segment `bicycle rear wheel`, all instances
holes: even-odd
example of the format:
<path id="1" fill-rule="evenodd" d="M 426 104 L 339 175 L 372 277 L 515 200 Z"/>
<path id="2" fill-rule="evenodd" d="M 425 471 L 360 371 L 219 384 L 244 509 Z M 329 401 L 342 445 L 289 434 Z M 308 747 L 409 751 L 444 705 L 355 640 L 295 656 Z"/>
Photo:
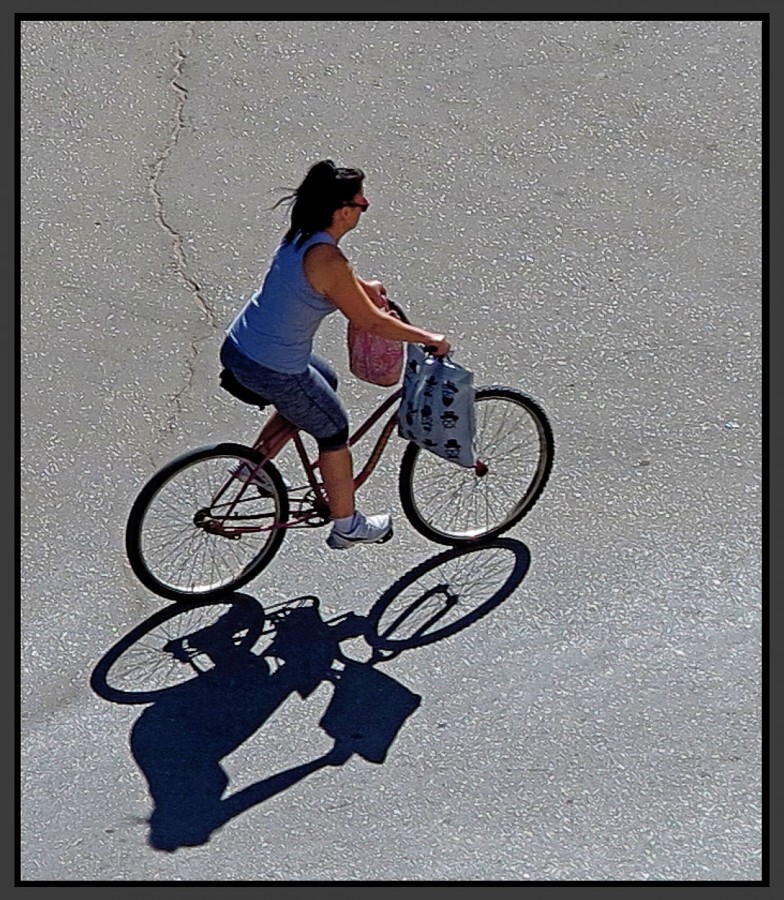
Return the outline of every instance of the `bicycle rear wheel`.
<path id="1" fill-rule="evenodd" d="M 250 596 L 238 594 L 224 598 L 222 602 L 202 599 L 192 603 L 166 607 L 140 624 L 113 646 L 96 665 L 91 676 L 91 686 L 99 696 L 112 702 L 130 704 L 155 702 L 164 694 L 182 686 L 196 678 L 213 672 L 217 675 L 249 659 L 252 648 L 262 633 L 265 621 L 264 611 L 260 603 Z"/>
<path id="2" fill-rule="evenodd" d="M 228 443 L 192 451 L 174 460 L 157 473 L 143 488 L 132 507 L 126 529 L 126 551 L 132 570 L 147 588 L 166 599 L 188 601 L 198 598 L 216 598 L 240 587 L 256 577 L 275 555 L 285 535 L 284 523 L 288 520 L 288 496 L 281 475 L 270 461 L 256 471 L 261 485 L 231 475 L 243 463 L 255 469 L 262 459 L 256 451 L 241 445 Z"/>
<path id="3" fill-rule="evenodd" d="M 409 443 L 402 458 L 399 479 L 400 498 L 404 512 L 415 529 L 433 542 L 457 546 L 486 540 L 508 531 L 528 513 L 540 496 L 550 474 L 554 452 L 552 429 L 544 412 L 534 400 L 519 390 L 502 386 L 488 386 L 476 390 L 475 399 L 477 467 L 465 468 Z"/>

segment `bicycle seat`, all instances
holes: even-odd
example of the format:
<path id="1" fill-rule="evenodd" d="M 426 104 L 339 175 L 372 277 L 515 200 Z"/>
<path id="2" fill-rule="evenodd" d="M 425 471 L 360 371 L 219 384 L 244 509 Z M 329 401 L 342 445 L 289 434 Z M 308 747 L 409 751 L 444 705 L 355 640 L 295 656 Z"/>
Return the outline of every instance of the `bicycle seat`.
<path id="1" fill-rule="evenodd" d="M 224 368 L 220 373 L 219 379 L 221 387 L 234 397 L 247 404 L 254 405 L 262 409 L 271 404 L 271 401 L 249 389 L 243 386 L 229 370 Z"/>

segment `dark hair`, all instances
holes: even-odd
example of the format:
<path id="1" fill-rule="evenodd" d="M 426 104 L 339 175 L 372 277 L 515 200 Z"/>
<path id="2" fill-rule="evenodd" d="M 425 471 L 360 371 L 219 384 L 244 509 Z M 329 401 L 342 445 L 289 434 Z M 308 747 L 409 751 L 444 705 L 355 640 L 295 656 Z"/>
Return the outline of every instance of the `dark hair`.
<path id="1" fill-rule="evenodd" d="M 361 190 L 365 176 L 362 170 L 358 168 L 336 167 L 332 160 L 326 159 L 318 162 L 311 166 L 301 184 L 290 194 L 282 198 L 274 205 L 273 209 L 285 201 L 290 201 L 291 211 L 291 224 L 283 239 L 283 243 L 287 244 L 296 239 L 296 245 L 299 246 L 312 235 L 330 226 L 333 213 L 345 203 L 351 200 Z"/>

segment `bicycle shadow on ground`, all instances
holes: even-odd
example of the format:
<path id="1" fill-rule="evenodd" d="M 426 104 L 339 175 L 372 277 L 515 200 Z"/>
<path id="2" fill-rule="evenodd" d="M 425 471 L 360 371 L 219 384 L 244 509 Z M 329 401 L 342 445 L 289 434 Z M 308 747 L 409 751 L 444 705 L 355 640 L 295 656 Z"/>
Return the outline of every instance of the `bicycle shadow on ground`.
<path id="1" fill-rule="evenodd" d="M 149 703 L 131 728 L 130 745 L 135 760 L 147 780 L 154 808 L 149 820 L 149 845 L 164 852 L 204 844 L 216 830 L 238 815 L 276 795 L 324 767 L 343 765 L 353 754 L 382 765 L 402 725 L 419 707 L 422 697 L 376 667 L 406 649 L 435 642 L 472 624 L 507 598 L 525 577 L 530 563 L 529 550 L 519 541 L 504 538 L 466 550 L 449 550 L 432 557 L 404 574 L 380 596 L 366 616 L 349 613 L 323 621 L 316 596 L 297 597 L 264 610 L 252 595 L 235 593 L 216 603 L 175 604 L 156 613 L 111 648 L 92 671 L 91 687 L 103 698 L 122 703 Z M 220 762 L 255 734 L 293 692 L 305 698 L 326 680 L 334 686 L 333 696 L 318 724 L 335 742 L 328 752 L 228 795 L 229 779 Z M 340 644 L 348 639 L 365 641 L 371 648 L 370 658 L 362 663 L 343 654 Z"/>

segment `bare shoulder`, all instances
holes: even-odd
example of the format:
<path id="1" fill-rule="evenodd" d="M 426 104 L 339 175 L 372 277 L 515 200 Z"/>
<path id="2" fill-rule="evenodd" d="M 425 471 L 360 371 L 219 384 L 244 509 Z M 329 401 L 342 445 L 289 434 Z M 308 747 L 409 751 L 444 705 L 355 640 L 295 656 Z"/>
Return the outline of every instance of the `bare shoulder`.
<path id="1" fill-rule="evenodd" d="M 316 244 L 307 250 L 303 259 L 305 265 L 317 267 L 324 265 L 333 265 L 338 264 L 345 265 L 347 262 L 346 258 L 337 246 L 325 242 Z"/>
<path id="2" fill-rule="evenodd" d="M 306 276 L 315 289 L 325 293 L 332 285 L 337 278 L 345 277 L 351 270 L 348 261 L 342 252 L 334 245 L 327 243 L 319 243 L 308 249 L 303 258 L 303 265 Z"/>

